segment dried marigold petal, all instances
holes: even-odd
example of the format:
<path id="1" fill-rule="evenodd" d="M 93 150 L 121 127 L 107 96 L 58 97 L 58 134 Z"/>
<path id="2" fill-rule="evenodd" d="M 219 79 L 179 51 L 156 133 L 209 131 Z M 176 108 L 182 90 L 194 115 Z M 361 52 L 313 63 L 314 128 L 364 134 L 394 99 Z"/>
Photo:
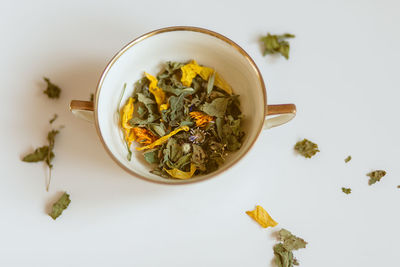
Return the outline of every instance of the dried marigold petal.
<path id="1" fill-rule="evenodd" d="M 145 73 L 146 77 L 150 82 L 149 87 L 149 91 L 154 95 L 155 99 L 160 111 L 167 109 L 168 107 L 166 96 L 164 92 L 161 88 L 158 87 L 158 83 L 157 78 L 147 73 Z"/>
<path id="2" fill-rule="evenodd" d="M 266 210 L 262 207 L 258 205 L 257 205 L 254 211 L 246 211 L 247 216 L 248 215 L 256 221 L 260 226 L 264 228 L 271 227 L 275 227 L 278 223 L 271 218 L 271 217 Z"/>
<path id="3" fill-rule="evenodd" d="M 196 61 L 192 60 L 191 62 L 181 67 L 182 75 L 181 81 L 183 85 L 188 86 L 190 86 L 194 77 L 199 74 L 204 80 L 208 81 L 209 77 L 213 74 L 214 70 L 211 68 L 198 65 Z M 231 95 L 232 93 L 232 89 L 228 83 L 217 73 L 216 72 L 214 83 L 214 85 Z"/>
<path id="4" fill-rule="evenodd" d="M 190 167 L 190 171 L 189 172 L 185 172 L 175 168 L 168 170 L 164 168 L 165 171 L 170 175 L 175 178 L 180 179 L 188 179 L 192 177 L 196 170 L 196 168 L 195 164 L 191 163 Z"/>
<path id="5" fill-rule="evenodd" d="M 207 126 L 206 125 L 206 124 L 214 120 L 214 117 L 201 112 L 195 111 L 191 112 L 189 114 L 191 118 L 195 119 L 196 123 L 196 126 L 201 127 Z"/>
<path id="6" fill-rule="evenodd" d="M 128 143 L 129 146 L 135 139 L 135 137 L 133 133 L 131 133 L 132 126 L 129 125 L 129 120 L 132 119 L 134 110 L 134 106 L 133 101 L 135 100 L 131 97 L 130 97 L 127 104 L 122 108 L 121 113 L 121 126 L 124 130 L 125 139 Z"/>
<path id="7" fill-rule="evenodd" d="M 183 126 L 173 131 L 168 134 L 163 136 L 152 143 L 146 146 L 140 147 L 135 148 L 140 151 L 140 150 L 151 149 L 164 143 L 172 136 L 176 134 L 181 131 L 189 131 L 189 127 L 187 126 Z"/>
<path id="8" fill-rule="evenodd" d="M 135 136 L 138 143 L 146 145 L 150 144 L 157 140 L 157 138 L 155 135 L 145 128 L 137 127 L 131 129 L 132 132 Z"/>

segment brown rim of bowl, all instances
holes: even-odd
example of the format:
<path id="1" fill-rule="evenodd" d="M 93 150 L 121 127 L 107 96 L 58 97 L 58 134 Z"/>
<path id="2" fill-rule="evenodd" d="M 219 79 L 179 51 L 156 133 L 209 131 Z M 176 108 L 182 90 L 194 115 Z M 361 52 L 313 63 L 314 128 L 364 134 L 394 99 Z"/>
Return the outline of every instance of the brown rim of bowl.
<path id="1" fill-rule="evenodd" d="M 136 44 L 152 36 L 162 33 L 177 31 L 189 31 L 201 33 L 213 36 L 229 44 L 245 57 L 253 68 L 257 75 L 263 90 L 262 90 L 264 102 L 264 106 L 267 107 L 267 102 L 266 88 L 261 74 L 253 59 L 248 55 L 246 51 L 237 44 L 228 38 L 220 34 L 210 30 L 202 28 L 190 26 L 174 26 L 157 29 L 142 35 L 130 42 L 121 49 L 110 61 L 102 73 L 96 88 L 94 107 L 95 126 L 101 142 L 109 155 L 120 167 L 130 174 L 143 180 L 159 184 L 174 185 L 178 185 L 194 183 L 207 180 L 216 176 L 224 172 L 232 167 L 246 155 L 254 145 L 262 130 L 264 121 L 260 122 L 255 138 L 247 149 L 242 156 L 231 162 L 229 167 L 222 170 L 218 170 L 202 179 L 192 179 L 176 181 L 172 183 L 167 179 L 158 181 L 150 179 L 135 172 L 128 168 L 117 159 L 110 150 L 104 140 L 99 125 L 97 108 L 100 89 L 106 76 L 113 65 L 126 51 Z M 264 119 L 267 113 L 267 108 L 266 107 L 264 115 Z"/>

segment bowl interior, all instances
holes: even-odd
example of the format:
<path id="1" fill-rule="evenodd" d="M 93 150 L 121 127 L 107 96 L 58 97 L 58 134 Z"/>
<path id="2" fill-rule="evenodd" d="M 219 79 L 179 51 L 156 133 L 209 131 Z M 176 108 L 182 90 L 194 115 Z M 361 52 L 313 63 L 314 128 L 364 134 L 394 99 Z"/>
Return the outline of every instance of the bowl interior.
<path id="1" fill-rule="evenodd" d="M 189 30 L 175 30 L 154 33 L 146 35 L 130 43 L 114 57 L 104 73 L 99 83 L 97 95 L 97 107 L 96 122 L 102 139 L 106 147 L 119 164 L 134 175 L 157 182 L 177 184 L 196 181 L 208 178 L 225 170 L 237 161 L 248 151 L 260 132 L 264 121 L 265 91 L 261 76 L 246 54 L 233 44 L 209 32 L 205 32 Z M 123 135 L 118 125 L 117 111 L 119 103 L 119 99 L 125 82 L 127 86 L 122 100 L 123 104 L 132 93 L 134 83 L 142 77 L 145 71 L 155 76 L 162 68 L 163 63 L 167 61 L 175 61 L 184 62 L 195 59 L 199 64 L 214 68 L 232 87 L 234 93 L 240 95 L 241 109 L 244 115 L 243 126 L 245 133 L 243 144 L 240 150 L 230 154 L 224 165 L 217 171 L 208 175 L 196 176 L 188 180 L 167 179 L 148 173 L 153 168 L 143 160 L 142 152 L 133 152 L 131 161 L 127 161 L 127 150 L 123 139 Z"/>

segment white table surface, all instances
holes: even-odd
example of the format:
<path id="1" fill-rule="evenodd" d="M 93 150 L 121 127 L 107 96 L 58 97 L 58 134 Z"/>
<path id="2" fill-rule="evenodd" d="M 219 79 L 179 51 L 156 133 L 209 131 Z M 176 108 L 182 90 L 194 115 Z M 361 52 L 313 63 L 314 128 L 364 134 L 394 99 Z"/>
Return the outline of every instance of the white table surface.
<path id="1" fill-rule="evenodd" d="M 271 266 L 273 255 L 272 247 L 276 242 L 273 233 L 283 227 L 309 241 L 308 247 L 295 253 L 302 266 L 398 266 L 399 228 L 400 173 L 399 162 L 400 135 L 399 118 L 400 5 L 398 1 L 222 1 L 71 1 L 2 1 L 0 11 L 1 134 L 0 225 L 0 266 Z M 171 25 L 190 25 L 208 28 L 226 35 L 244 48 L 253 58 L 264 75 L 270 103 L 296 103 L 299 114 L 291 123 L 262 133 L 253 149 L 236 167 L 215 179 L 187 186 L 167 186 L 149 183 L 130 176 L 117 166 L 106 154 L 91 124 L 76 118 L 68 111 L 70 99 L 88 99 L 105 65 L 122 46 L 136 37 L 151 30 Z M 51 192 L 45 192 L 43 165 L 22 163 L 20 158 L 34 147 L 44 144 L 49 120 L 55 112 L 59 114 L 58 123 L 66 126 L 57 138 Z M 289 32 L 297 35 L 291 42 L 290 61 L 277 57 L 262 57 L 258 38 L 269 31 L 273 33 Z M 276 228 L 262 229 L 244 213 L 257 204 L 262 205 L 279 224 Z M 72 203 L 60 218 L 54 221 L 46 214 L 50 205 L 63 190 L 70 193 Z M 308 138 L 319 144 L 321 152 L 310 160 L 293 154 L 293 145 L 302 138 Z M 52 101 L 43 95 L 43 76 L 47 76 L 63 89 L 60 100 Z M 368 178 L 365 174 L 374 169 L 385 169 L 388 173 L 380 183 L 368 187 Z M 347 195 L 341 192 L 341 186 L 351 187 L 354 193 Z M 343 158 L 351 154 L 354 159 L 345 165 Z"/>

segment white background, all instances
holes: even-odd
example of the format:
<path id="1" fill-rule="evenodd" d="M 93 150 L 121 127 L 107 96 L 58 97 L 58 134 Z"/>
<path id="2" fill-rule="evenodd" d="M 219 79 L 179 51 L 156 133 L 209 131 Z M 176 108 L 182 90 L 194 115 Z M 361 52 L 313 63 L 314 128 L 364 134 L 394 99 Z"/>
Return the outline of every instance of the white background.
<path id="1" fill-rule="evenodd" d="M 272 246 L 276 243 L 274 232 L 284 227 L 308 241 L 308 247 L 295 253 L 302 266 L 312 267 L 363 266 L 398 266 L 399 228 L 400 173 L 399 164 L 400 133 L 399 116 L 400 5 L 398 1 L 212 1 L 1 1 L 0 14 L 1 135 L 0 226 L 0 266 L 270 266 L 273 258 Z M 254 59 L 264 76 L 270 103 L 296 103 L 299 112 L 294 121 L 284 126 L 263 132 L 251 152 L 233 169 L 210 181 L 186 186 L 168 186 L 149 183 L 130 176 L 117 166 L 107 155 L 98 139 L 93 125 L 73 117 L 67 109 L 70 99 L 88 99 L 108 61 L 123 46 L 136 37 L 151 30 L 171 25 L 190 25 L 208 28 L 227 36 L 243 47 Z M 37 146 L 43 145 L 49 128 L 48 121 L 55 112 L 61 117 L 55 122 L 66 126 L 56 140 L 56 155 L 50 192 L 45 192 L 43 164 L 22 163 L 20 158 Z M 262 57 L 259 37 L 268 32 L 297 34 L 292 41 L 289 61 L 279 57 Z M 279 224 L 276 228 L 262 229 L 246 215 L 257 204 L 262 205 Z M 46 214 L 51 204 L 64 191 L 70 193 L 72 202 L 67 210 L 55 222 Z M 304 137 L 316 142 L 322 151 L 310 160 L 293 153 L 293 145 Z M 60 100 L 51 100 L 41 93 L 45 86 L 42 76 L 47 76 L 63 89 Z M 385 169 L 388 173 L 380 183 L 368 187 L 368 178 L 365 174 L 374 169 Z M 341 192 L 341 186 L 351 187 L 354 193 L 347 195 Z M 351 154 L 354 159 L 345 165 L 344 158 Z"/>

